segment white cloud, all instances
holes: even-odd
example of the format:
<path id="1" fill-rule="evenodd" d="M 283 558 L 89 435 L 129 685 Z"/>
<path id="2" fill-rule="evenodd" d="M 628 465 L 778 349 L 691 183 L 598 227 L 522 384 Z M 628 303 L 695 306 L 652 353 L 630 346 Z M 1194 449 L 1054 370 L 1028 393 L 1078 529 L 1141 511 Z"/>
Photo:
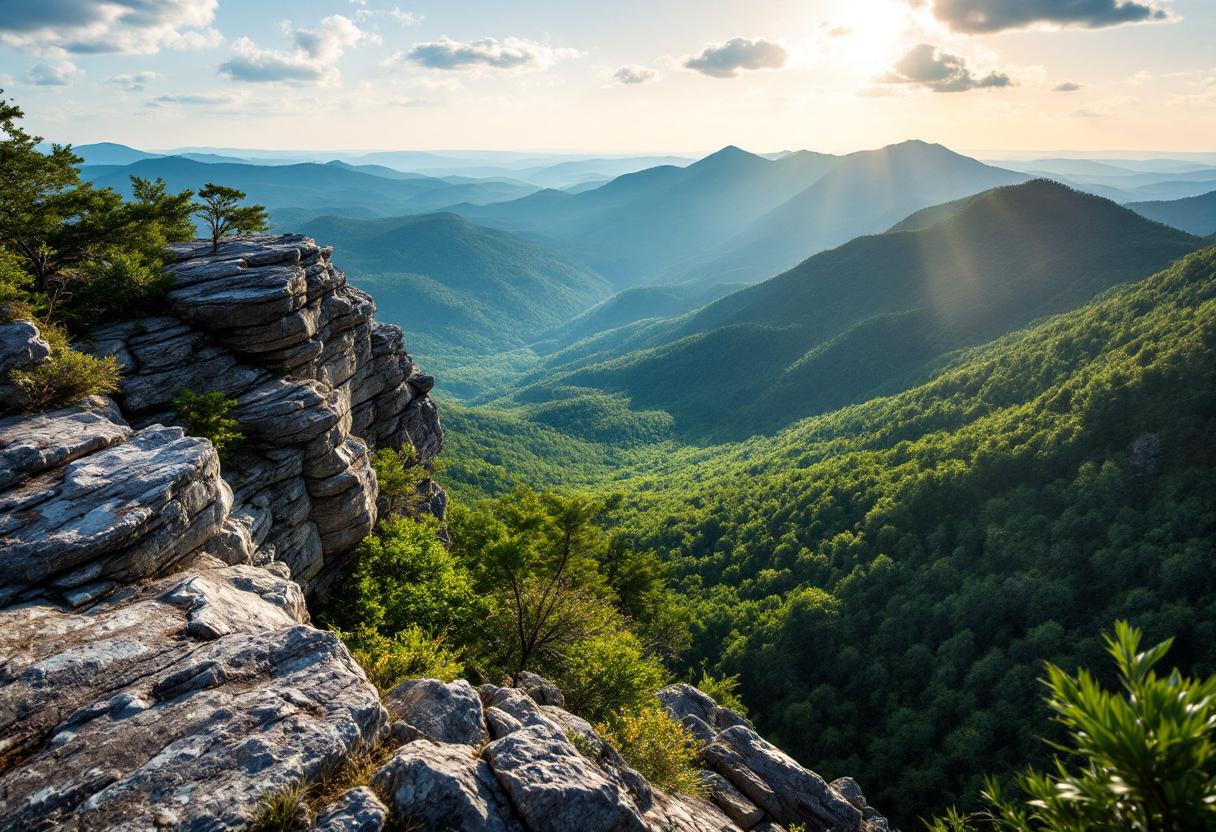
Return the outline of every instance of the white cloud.
<path id="1" fill-rule="evenodd" d="M 111 76 L 103 80 L 103 83 L 120 87 L 129 91 L 143 91 L 147 85 L 159 77 L 155 72 L 147 71 L 131 74 L 124 74 Z"/>
<path id="2" fill-rule="evenodd" d="M 208 93 L 195 93 L 163 94 L 152 99 L 147 103 L 151 107 L 159 108 L 166 107 L 189 107 L 213 109 L 228 109 L 245 103 L 249 97 L 247 93 L 231 91 Z"/>
<path id="3" fill-rule="evenodd" d="M 753 39 L 737 37 L 722 43 L 709 43 L 697 55 L 685 56 L 681 62 L 682 67 L 716 78 L 732 78 L 737 76 L 740 70 L 750 70 L 779 69 L 785 66 L 789 53 L 781 44 L 761 38 Z"/>
<path id="4" fill-rule="evenodd" d="M 347 17 L 336 15 L 325 18 L 315 30 L 292 30 L 288 24 L 284 26 L 285 33 L 294 41 L 294 47 L 289 51 L 261 48 L 249 38 L 241 38 L 232 45 L 233 57 L 219 66 L 220 73 L 238 81 L 253 82 L 280 82 L 284 83 L 333 86 L 340 82 L 340 74 L 335 64 L 346 48 L 368 42 L 379 42 L 376 36 L 361 29 Z"/>
<path id="5" fill-rule="evenodd" d="M 0 44 L 18 50 L 47 55 L 116 53 L 127 54 L 152 54 L 163 48 L 201 48 L 217 45 L 223 37 L 211 27 L 219 0 L 0 0 Z"/>
<path id="6" fill-rule="evenodd" d="M 508 71 L 540 70 L 548 68 L 561 60 L 576 57 L 580 54 L 577 50 L 553 47 L 548 44 L 512 37 L 500 41 L 490 38 L 468 42 L 453 41 L 444 36 L 439 41 L 415 44 L 407 53 L 397 52 L 381 66 L 388 68 L 412 64 L 428 69 L 448 71 L 460 71 L 474 69 L 488 69 Z"/>
<path id="7" fill-rule="evenodd" d="M 933 16 L 953 31 L 966 34 L 980 34 L 1041 26 L 1054 27 L 1102 28 L 1131 23 L 1158 22 L 1174 18 L 1154 0 L 932 0 Z M 925 0 L 906 0 L 914 9 L 926 5 Z"/>
<path id="8" fill-rule="evenodd" d="M 875 79 L 876 83 L 890 85 L 906 85 L 939 93 L 962 92 L 978 89 L 1004 88 L 1017 85 L 1009 74 L 992 71 L 985 75 L 976 73 L 969 64 L 968 59 L 963 56 L 947 52 L 926 42 L 909 48 L 886 75 Z"/>
<path id="9" fill-rule="evenodd" d="M 629 85 L 647 84 L 653 82 L 657 77 L 657 73 L 653 70 L 643 66 L 637 65 L 628 65 L 620 68 L 614 73 L 613 77 L 618 83 Z"/>
<path id="10" fill-rule="evenodd" d="M 26 81 L 31 84 L 39 86 L 49 86 L 66 87 L 74 84 L 85 74 L 69 61 L 60 61 L 48 63 L 40 63 L 31 68 L 26 75 Z"/>

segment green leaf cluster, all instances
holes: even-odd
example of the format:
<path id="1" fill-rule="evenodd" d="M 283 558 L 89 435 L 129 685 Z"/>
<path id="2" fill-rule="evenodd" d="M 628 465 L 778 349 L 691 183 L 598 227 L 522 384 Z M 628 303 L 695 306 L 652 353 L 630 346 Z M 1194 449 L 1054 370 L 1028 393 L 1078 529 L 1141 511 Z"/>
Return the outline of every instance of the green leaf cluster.
<path id="1" fill-rule="evenodd" d="M 171 402 L 179 418 L 187 423 L 188 434 L 210 440 L 215 447 L 221 462 L 227 462 L 244 441 L 244 435 L 240 432 L 237 420 L 227 417 L 227 412 L 238 404 L 236 400 L 227 398 L 223 391 L 214 391 L 203 394 L 197 394 L 190 390 L 183 388 Z"/>

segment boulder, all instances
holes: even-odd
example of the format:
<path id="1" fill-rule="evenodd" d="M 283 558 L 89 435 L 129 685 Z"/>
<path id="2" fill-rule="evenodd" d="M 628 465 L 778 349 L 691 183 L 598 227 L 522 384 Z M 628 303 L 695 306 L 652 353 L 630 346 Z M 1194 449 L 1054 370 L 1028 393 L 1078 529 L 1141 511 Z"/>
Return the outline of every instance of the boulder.
<path id="1" fill-rule="evenodd" d="M 656 791 L 655 807 L 646 817 L 649 827 L 656 832 L 739 832 L 739 828 L 717 807 L 699 798 L 687 795 L 669 795 Z"/>
<path id="2" fill-rule="evenodd" d="M 483 718 L 482 705 L 476 691 L 463 679 L 447 684 L 435 679 L 419 679 L 404 682 L 390 691 L 385 697 L 386 705 L 428 739 L 438 743 L 467 745 L 479 748 L 490 739 Z"/>
<path id="3" fill-rule="evenodd" d="M 564 695 L 552 682 L 534 673 L 526 671 L 515 674 L 513 681 L 514 687 L 523 691 L 540 705 L 561 707 L 565 705 Z"/>
<path id="4" fill-rule="evenodd" d="M 734 784 L 739 790 L 777 822 L 785 826 L 796 824 L 832 832 L 854 832 L 861 827 L 862 813 L 827 785 L 818 775 L 803 768 L 795 761 L 747 727 L 735 726 L 719 733 L 716 739 L 702 751 L 703 759 L 716 771 Z"/>
<path id="5" fill-rule="evenodd" d="M 9 380 L 9 374 L 14 371 L 32 370 L 50 357 L 50 345 L 43 339 L 37 326 L 31 322 L 22 320 L 15 320 L 0 324 L 0 401 L 8 400 L 15 392 Z M 1 314 L 6 310 L 0 310 Z"/>
<path id="6" fill-rule="evenodd" d="M 580 754 L 558 727 L 547 723 L 525 727 L 487 745 L 482 753 L 526 826 L 532 832 L 644 832 L 648 827 L 631 799 L 620 786 L 610 781 L 598 767 Z"/>
<path id="7" fill-rule="evenodd" d="M 462 745 L 442 745 L 421 739 L 403 746 L 373 778 L 373 785 L 386 799 L 395 815 L 426 830 L 472 832 L 524 832 L 506 796 L 486 763 L 474 757 L 471 749 Z"/>
<path id="8" fill-rule="evenodd" d="M 41 473 L 126 441 L 134 434 L 112 401 L 104 397 L 96 396 L 70 407 L 46 413 L 0 419 L 0 489 L 12 488 Z"/>
<path id="9" fill-rule="evenodd" d="M 194 569 L 170 578 L 128 586 L 81 614 L 47 602 L 23 604 L 0 612 L 0 772 L 0 828 L 29 830 L 74 829 L 243 829 L 258 813 L 261 794 L 319 778 L 337 759 L 380 736 L 387 719 L 376 692 L 335 635 L 309 627 L 299 586 L 252 566 L 229 567 L 204 557 Z"/>
<path id="10" fill-rule="evenodd" d="M 388 819 L 388 812 L 371 788 L 361 787 L 348 791 L 318 816 L 313 827 L 313 832 L 382 832 Z"/>
<path id="11" fill-rule="evenodd" d="M 556 706 L 540 706 L 543 714 L 562 729 L 566 736 L 574 742 L 578 737 L 576 748 L 588 759 L 597 764 L 612 781 L 626 790 L 640 811 L 646 812 L 653 803 L 653 790 L 649 782 L 638 772 L 628 765 L 617 749 L 599 735 L 587 721 Z"/>

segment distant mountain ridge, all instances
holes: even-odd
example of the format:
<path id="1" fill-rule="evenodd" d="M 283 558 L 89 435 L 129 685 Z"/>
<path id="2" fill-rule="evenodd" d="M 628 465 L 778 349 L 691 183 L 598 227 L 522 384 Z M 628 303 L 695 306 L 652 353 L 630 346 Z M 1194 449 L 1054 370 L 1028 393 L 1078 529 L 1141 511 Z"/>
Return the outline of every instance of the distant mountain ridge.
<path id="1" fill-rule="evenodd" d="M 1126 207 L 1148 218 L 1199 236 L 1209 236 L 1216 233 L 1216 189 L 1206 194 L 1177 200 L 1129 203 Z"/>
<path id="2" fill-rule="evenodd" d="M 1149 275 L 1202 245 L 1198 238 L 1147 220 L 1108 201 L 1042 180 L 996 189 L 963 201 L 944 215 L 905 220 L 907 229 L 857 239 L 811 258 L 786 273 L 738 291 L 682 318 L 630 327 L 600 335 L 554 356 L 547 365 L 559 377 L 540 381 L 538 387 L 590 388 L 629 398 L 635 411 L 663 410 L 675 417 L 678 428 L 694 438 L 735 439 L 908 386 L 934 361 L 953 351 L 989 341 L 1038 317 L 1074 309 L 1111 285 Z"/>

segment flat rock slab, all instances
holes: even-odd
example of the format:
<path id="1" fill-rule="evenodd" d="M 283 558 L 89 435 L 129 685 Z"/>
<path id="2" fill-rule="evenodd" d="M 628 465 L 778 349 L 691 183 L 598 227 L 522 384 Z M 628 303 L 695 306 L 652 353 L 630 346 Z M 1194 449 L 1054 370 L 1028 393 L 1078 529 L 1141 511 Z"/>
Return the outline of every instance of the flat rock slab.
<path id="1" fill-rule="evenodd" d="M 79 405 L 33 416 L 0 419 L 0 489 L 11 488 L 34 476 L 87 455 L 126 441 L 133 433 L 111 400 L 103 397 L 92 397 Z"/>
<path id="2" fill-rule="evenodd" d="M 0 829 L 149 830 L 159 825 L 184 830 L 242 830 L 257 813 L 262 792 L 316 779 L 332 762 L 381 734 L 386 718 L 375 690 L 334 635 L 306 626 L 302 592 L 296 584 L 251 566 L 228 567 L 206 558 L 198 568 L 167 579 L 130 586 L 80 614 L 49 604 L 25 604 L 0 613 Z"/>
<path id="3" fill-rule="evenodd" d="M 411 725 L 427 738 L 438 743 L 457 744 L 479 748 L 490 739 L 484 721 L 481 702 L 476 691 L 463 679 L 447 684 L 435 679 L 421 679 L 404 682 L 385 695 L 385 702 L 400 718 Z"/>
<path id="4" fill-rule="evenodd" d="M 796 824 L 832 832 L 854 832 L 861 827 L 862 813 L 835 791 L 818 775 L 805 769 L 795 761 L 747 727 L 737 726 L 724 730 L 702 752 L 703 759 L 714 769 L 731 782 L 756 805 L 765 811 L 771 819 L 785 826 Z"/>
<path id="5" fill-rule="evenodd" d="M 443 745 L 421 738 L 404 746 L 374 777 L 373 784 L 389 801 L 396 816 L 423 829 L 439 832 L 524 832 L 507 798 L 486 762 L 475 758 L 473 750 L 463 745 Z"/>
<path id="6" fill-rule="evenodd" d="M 531 832 L 642 832 L 649 829 L 633 802 L 621 787 L 609 781 L 599 767 L 579 754 L 560 729 L 550 723 L 520 729 L 486 746 L 483 754 L 524 823 Z"/>

